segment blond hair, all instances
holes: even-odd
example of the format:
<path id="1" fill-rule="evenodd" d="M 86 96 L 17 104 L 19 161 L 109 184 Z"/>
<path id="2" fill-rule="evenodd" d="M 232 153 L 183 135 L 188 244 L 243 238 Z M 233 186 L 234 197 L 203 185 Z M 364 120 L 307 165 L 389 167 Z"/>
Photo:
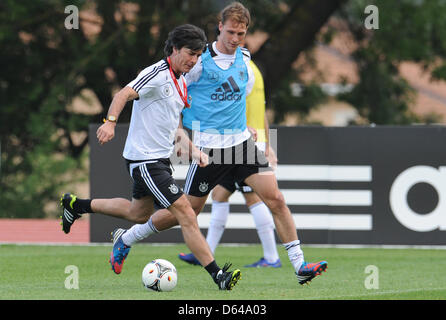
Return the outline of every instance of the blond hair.
<path id="1" fill-rule="evenodd" d="M 226 24 L 224 23 L 229 20 L 233 20 L 235 22 L 245 24 L 247 28 L 248 27 L 251 21 L 249 10 L 245 7 L 239 2 L 232 2 L 232 3 L 225 7 L 221 12 L 219 17 L 222 24 Z"/>

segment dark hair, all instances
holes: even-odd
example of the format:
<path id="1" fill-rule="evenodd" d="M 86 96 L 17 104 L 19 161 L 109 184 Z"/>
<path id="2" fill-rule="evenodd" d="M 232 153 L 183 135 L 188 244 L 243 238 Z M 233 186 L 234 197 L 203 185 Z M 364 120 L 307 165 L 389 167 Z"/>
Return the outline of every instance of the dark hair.
<path id="1" fill-rule="evenodd" d="M 174 47 L 179 50 L 184 47 L 188 48 L 194 51 L 204 50 L 207 40 L 206 36 L 203 30 L 195 25 L 189 24 L 185 24 L 179 26 L 175 28 L 169 33 L 168 38 L 165 43 L 164 52 L 165 56 L 171 56 Z"/>

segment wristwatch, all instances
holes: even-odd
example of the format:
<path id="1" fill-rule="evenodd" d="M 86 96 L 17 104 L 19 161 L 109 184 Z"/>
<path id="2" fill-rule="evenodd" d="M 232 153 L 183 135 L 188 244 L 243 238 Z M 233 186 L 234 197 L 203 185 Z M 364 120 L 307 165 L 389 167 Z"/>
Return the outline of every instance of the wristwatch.
<path id="1" fill-rule="evenodd" d="M 106 120 L 105 118 L 103 121 L 105 123 L 106 121 L 115 122 L 115 123 L 117 122 L 117 118 L 115 116 L 109 115 Z"/>

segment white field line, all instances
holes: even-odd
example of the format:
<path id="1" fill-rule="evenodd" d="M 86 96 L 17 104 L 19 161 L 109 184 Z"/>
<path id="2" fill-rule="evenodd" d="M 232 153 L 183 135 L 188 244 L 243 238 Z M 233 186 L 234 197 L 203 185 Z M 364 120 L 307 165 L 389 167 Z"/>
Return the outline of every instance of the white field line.
<path id="1" fill-rule="evenodd" d="M 446 245 L 372 245 L 339 244 L 305 244 L 304 242 L 303 246 L 312 248 L 355 249 L 385 249 L 389 250 L 394 249 L 402 250 L 407 249 L 432 250 L 446 250 Z M 50 242 L 13 242 L 1 241 L 0 246 L 4 245 L 31 246 L 92 246 L 90 247 L 99 246 L 112 246 L 112 242 L 107 242 L 77 243 L 60 242 L 62 243 Z M 248 247 L 260 245 L 260 243 L 222 243 L 218 246 L 237 247 Z M 186 245 L 183 243 L 149 243 L 143 242 L 136 245 L 151 246 L 167 246 Z M 281 247 L 281 244 L 277 245 Z"/>

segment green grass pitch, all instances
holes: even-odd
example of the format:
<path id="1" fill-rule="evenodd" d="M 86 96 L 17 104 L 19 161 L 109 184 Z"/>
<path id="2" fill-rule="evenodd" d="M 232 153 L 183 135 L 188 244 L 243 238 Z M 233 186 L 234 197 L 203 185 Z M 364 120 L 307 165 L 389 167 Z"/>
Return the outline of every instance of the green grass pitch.
<path id="1" fill-rule="evenodd" d="M 303 247 L 306 260 L 313 262 L 323 259 L 328 261 L 328 271 L 316 278 L 307 286 L 299 285 L 290 264 L 285 250 L 280 246 L 279 251 L 283 265 L 281 269 L 258 269 L 246 268 L 242 266 L 258 259 L 263 254 L 260 245 L 221 246 L 216 249 L 216 262 L 222 266 L 227 260 L 242 271 L 242 278 L 232 291 L 220 291 L 203 268 L 186 264 L 178 259 L 178 252 L 188 252 L 186 245 L 162 245 L 140 244 L 134 245 L 125 263 L 123 271 L 120 275 L 115 275 L 111 270 L 108 262 L 111 245 L 86 246 L 26 245 L 0 244 L 0 300 L 107 300 L 111 299 L 128 300 L 319 300 L 341 299 L 345 300 L 446 299 L 446 251 L 431 249 L 333 248 Z M 146 263 L 155 258 L 164 258 L 174 263 L 178 272 L 178 285 L 172 292 L 150 292 L 143 288 L 141 281 L 141 272 Z M 66 289 L 65 284 L 67 277 L 73 276 L 73 271 L 68 266 L 76 266 L 78 273 L 78 288 Z"/>

